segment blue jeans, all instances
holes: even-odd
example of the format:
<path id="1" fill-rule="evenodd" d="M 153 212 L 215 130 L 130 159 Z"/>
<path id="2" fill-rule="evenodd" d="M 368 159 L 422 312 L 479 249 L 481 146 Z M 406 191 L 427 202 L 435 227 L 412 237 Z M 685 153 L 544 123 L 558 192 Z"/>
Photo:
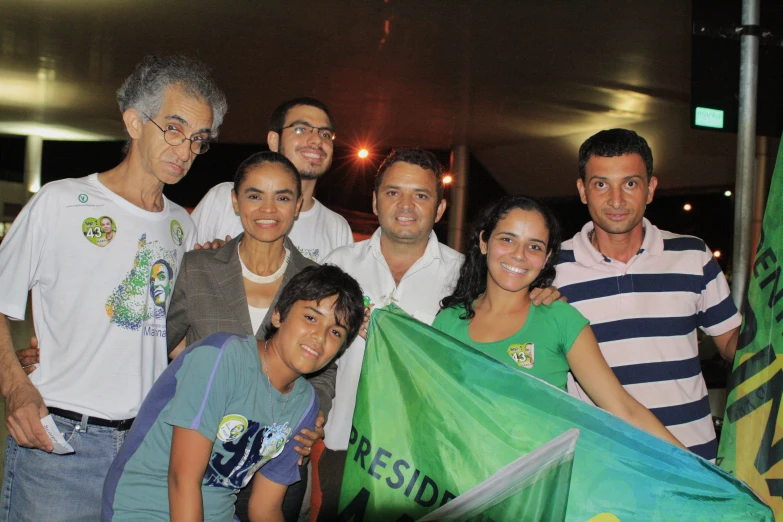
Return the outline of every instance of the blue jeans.
<path id="1" fill-rule="evenodd" d="M 9 435 L 7 442 L 0 514 L 0 522 L 88 522 L 100 520 L 103 483 L 111 463 L 123 442 L 127 432 L 101 426 L 87 425 L 86 420 L 79 422 L 52 415 L 53 419 L 67 441 L 73 446 L 75 454 L 57 455 L 34 449 L 19 447 Z"/>

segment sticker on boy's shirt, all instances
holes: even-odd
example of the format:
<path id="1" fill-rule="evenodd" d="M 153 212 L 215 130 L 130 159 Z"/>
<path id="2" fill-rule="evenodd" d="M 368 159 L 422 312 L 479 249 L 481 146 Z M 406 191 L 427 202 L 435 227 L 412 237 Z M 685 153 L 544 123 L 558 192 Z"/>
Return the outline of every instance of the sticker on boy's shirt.
<path id="1" fill-rule="evenodd" d="M 224 417 L 219 423 L 217 437 L 220 441 L 225 442 L 233 441 L 237 439 L 247 430 L 248 422 L 246 418 L 237 414 L 232 414 Z"/>
<path id="2" fill-rule="evenodd" d="M 522 368 L 528 369 L 532 369 L 534 365 L 534 344 L 530 342 L 526 343 L 509 345 L 507 352 L 512 359 L 516 362 L 516 364 Z"/>
<path id="3" fill-rule="evenodd" d="M 263 444 L 260 452 L 262 457 L 271 459 L 279 455 L 283 450 L 286 442 L 292 431 L 287 422 L 281 425 L 276 422 L 267 428 L 263 436 Z"/>
<path id="4" fill-rule="evenodd" d="M 170 230 L 172 239 L 177 246 L 181 246 L 183 242 L 184 234 L 183 230 L 180 224 L 177 220 L 172 220 L 170 224 Z"/>
<path id="5" fill-rule="evenodd" d="M 116 223 L 110 216 L 102 216 L 98 218 L 89 217 L 83 221 L 82 228 L 82 232 L 86 239 L 95 245 L 101 247 L 105 247 L 115 238 L 117 230 Z"/>

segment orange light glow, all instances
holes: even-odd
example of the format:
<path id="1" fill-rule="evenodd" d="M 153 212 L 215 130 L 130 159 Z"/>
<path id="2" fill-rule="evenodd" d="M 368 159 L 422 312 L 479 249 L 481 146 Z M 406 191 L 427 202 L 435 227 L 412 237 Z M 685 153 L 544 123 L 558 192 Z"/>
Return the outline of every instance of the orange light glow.
<path id="1" fill-rule="evenodd" d="M 443 176 L 442 180 L 444 184 L 449 184 L 453 181 L 453 177 L 452 176 L 447 174 L 448 175 Z"/>
<path id="2" fill-rule="evenodd" d="M 722 254 L 720 250 L 717 250 L 713 252 L 713 256 L 716 258 L 720 258 Z"/>
<path id="3" fill-rule="evenodd" d="M 369 156 L 369 151 L 366 149 L 363 148 L 359 150 L 357 154 L 359 158 L 365 159 L 366 158 Z"/>
<path id="4" fill-rule="evenodd" d="M 687 203 L 683 206 L 683 210 L 688 211 L 692 210 L 692 205 L 688 203 Z"/>

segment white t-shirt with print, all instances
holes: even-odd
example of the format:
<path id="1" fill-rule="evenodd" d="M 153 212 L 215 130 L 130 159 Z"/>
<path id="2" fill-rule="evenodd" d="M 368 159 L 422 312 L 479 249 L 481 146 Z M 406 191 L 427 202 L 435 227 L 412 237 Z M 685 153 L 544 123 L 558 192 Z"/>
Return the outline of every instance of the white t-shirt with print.
<path id="1" fill-rule="evenodd" d="M 34 325 L 40 348 L 40 366 L 30 377 L 48 405 L 107 419 L 118 420 L 134 417 L 151 386 L 167 365 L 166 312 L 182 256 L 195 243 L 195 228 L 187 212 L 164 197 L 164 209 L 160 212 L 145 211 L 109 190 L 93 174 L 83 178 L 62 180 L 46 184 L 24 207 L 0 246 L 0 312 L 12 319 L 24 320 L 28 291 L 32 290 Z"/>
<path id="2" fill-rule="evenodd" d="M 305 257 L 319 263 L 334 249 L 354 242 L 349 224 L 342 216 L 322 205 L 319 201 L 314 199 L 314 206 L 309 211 L 301 211 L 288 236 Z M 223 239 L 227 236 L 235 237 L 243 231 L 243 227 L 233 208 L 231 194 L 233 182 L 223 182 L 210 189 L 194 209 L 192 216 L 198 231 L 198 243 L 201 244 L 216 239 Z"/>

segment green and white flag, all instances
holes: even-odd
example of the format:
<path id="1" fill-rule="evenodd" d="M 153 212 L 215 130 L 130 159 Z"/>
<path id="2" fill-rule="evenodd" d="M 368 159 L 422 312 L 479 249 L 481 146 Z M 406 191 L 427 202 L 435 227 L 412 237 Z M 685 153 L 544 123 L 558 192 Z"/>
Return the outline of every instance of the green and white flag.
<path id="1" fill-rule="evenodd" d="M 746 485 L 705 460 L 642 431 L 604 411 L 580 401 L 546 383 L 507 366 L 419 322 L 394 307 L 373 311 L 360 381 L 341 494 L 341 521 L 415 521 L 470 491 L 513 462 L 574 427 L 581 431 L 575 450 L 565 517 L 567 521 L 617 522 L 638 521 L 773 521 L 772 513 Z M 552 517 L 558 516 L 561 490 L 559 479 L 540 482 L 553 490 L 535 494 L 544 507 L 551 497 Z M 480 520 L 549 520 L 548 515 L 523 517 L 525 507 L 518 507 L 514 516 L 474 518 Z"/>
<path id="2" fill-rule="evenodd" d="M 506 466 L 484 481 L 422 518 L 418 522 L 445 521 L 463 522 L 470 521 L 502 521 L 511 520 L 564 522 L 566 513 L 574 452 L 579 433 L 578 429 L 570 429 L 564 434 Z"/>

